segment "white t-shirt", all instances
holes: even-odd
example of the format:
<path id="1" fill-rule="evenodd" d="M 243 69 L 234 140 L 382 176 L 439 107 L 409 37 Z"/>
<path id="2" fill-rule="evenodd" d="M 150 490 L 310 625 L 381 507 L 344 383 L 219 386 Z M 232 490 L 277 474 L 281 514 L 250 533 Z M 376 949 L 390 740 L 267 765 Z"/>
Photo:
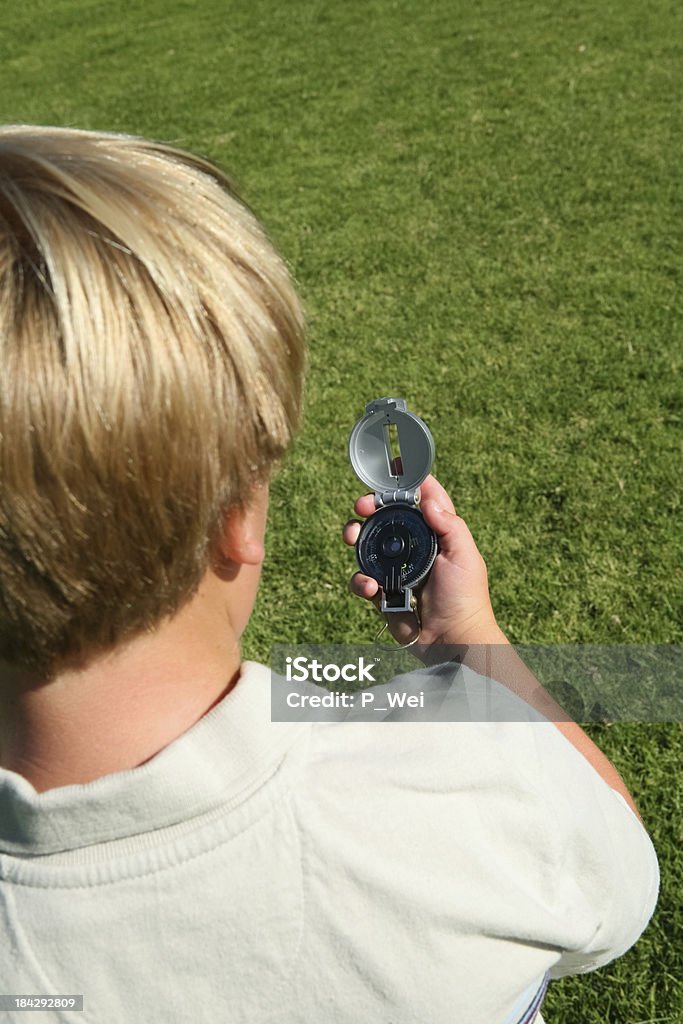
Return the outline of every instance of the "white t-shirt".
<path id="1" fill-rule="evenodd" d="M 71 1024 L 172 1024 L 189 1021 L 267 1024 L 521 1024 L 534 1019 L 547 980 L 593 970 L 623 954 L 641 935 L 657 903 L 659 864 L 649 836 L 631 810 L 550 722 L 271 722 L 270 669 L 247 661 L 235 688 L 190 729 L 143 766 L 39 794 L 18 774 L 0 769 L 0 994 L 83 994 L 83 1012 L 52 1011 L 48 1020 Z M 23 1024 L 25 1016 L 9 1012 L 2 1019 Z"/>

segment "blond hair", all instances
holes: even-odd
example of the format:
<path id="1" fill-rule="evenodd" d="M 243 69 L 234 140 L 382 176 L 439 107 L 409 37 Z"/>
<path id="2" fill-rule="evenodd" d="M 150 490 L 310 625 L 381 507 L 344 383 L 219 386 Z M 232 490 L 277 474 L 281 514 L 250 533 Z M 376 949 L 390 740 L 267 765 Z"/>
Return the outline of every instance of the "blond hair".
<path id="1" fill-rule="evenodd" d="M 250 210 L 239 200 L 224 173 L 202 159 L 166 145 L 126 135 L 26 126 L 0 127 L 0 658 L 50 678 L 60 663 L 77 664 L 144 631 L 153 631 L 165 617 L 173 615 L 195 592 L 208 567 L 225 510 L 245 503 L 254 484 L 268 478 L 299 424 L 304 356 L 301 307 L 287 270 Z"/>

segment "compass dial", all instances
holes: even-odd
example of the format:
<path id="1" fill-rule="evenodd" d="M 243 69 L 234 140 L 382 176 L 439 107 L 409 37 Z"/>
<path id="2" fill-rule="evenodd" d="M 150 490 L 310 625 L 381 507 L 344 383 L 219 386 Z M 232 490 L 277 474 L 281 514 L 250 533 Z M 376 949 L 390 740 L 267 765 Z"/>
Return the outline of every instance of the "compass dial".
<path id="1" fill-rule="evenodd" d="M 438 551 L 436 536 L 426 523 L 421 512 L 409 504 L 393 503 L 378 510 L 367 519 L 361 529 L 356 546 L 358 564 L 363 573 L 375 579 L 386 593 L 397 593 L 405 589 L 414 587 L 425 578 L 432 566 Z"/>

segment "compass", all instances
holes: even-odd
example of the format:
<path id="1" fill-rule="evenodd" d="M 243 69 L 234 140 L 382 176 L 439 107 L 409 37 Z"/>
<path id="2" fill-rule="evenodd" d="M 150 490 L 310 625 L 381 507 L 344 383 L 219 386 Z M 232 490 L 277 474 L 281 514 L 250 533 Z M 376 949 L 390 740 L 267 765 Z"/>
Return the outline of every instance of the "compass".
<path id="1" fill-rule="evenodd" d="M 432 435 L 424 422 L 408 410 L 404 398 L 382 398 L 367 403 L 365 414 L 355 425 L 349 441 L 349 457 L 358 478 L 374 490 L 376 510 L 363 524 L 356 544 L 356 555 L 360 570 L 377 581 L 381 589 L 381 611 L 412 611 L 412 591 L 426 580 L 438 553 L 438 541 L 419 509 L 419 487 L 431 469 L 435 450 Z"/>

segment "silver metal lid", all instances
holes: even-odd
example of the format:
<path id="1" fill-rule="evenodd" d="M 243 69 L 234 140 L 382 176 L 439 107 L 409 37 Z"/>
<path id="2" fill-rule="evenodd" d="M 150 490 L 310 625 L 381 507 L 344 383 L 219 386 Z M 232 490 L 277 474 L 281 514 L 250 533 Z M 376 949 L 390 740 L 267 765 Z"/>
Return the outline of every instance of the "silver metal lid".
<path id="1" fill-rule="evenodd" d="M 430 471 L 435 455 L 434 440 L 427 426 L 419 417 L 407 410 L 406 401 L 400 398 L 380 398 L 367 403 L 365 414 L 354 426 L 349 441 L 349 457 L 356 475 L 378 495 L 383 495 L 385 504 L 391 492 L 398 492 L 393 500 L 414 502 L 417 490 Z"/>

